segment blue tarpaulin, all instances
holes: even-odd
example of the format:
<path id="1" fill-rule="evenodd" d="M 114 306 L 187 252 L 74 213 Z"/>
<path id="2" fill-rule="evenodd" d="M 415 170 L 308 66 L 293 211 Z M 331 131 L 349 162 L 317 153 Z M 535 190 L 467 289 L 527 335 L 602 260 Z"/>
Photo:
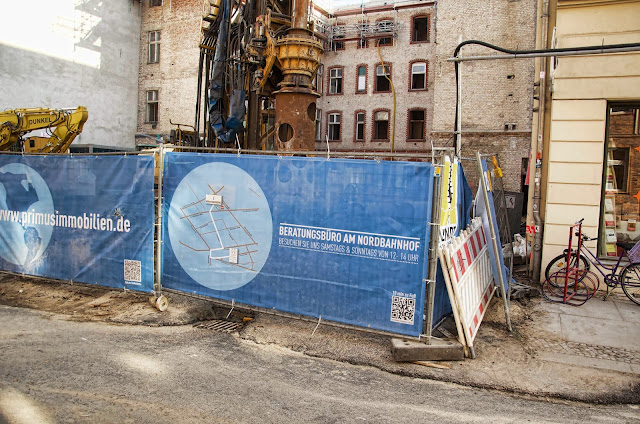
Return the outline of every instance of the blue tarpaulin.
<path id="1" fill-rule="evenodd" d="M 39 276 L 145 291 L 153 291 L 154 167 L 153 157 L 90 156 L 32 156 L 4 155 L 0 158 L 0 269 Z"/>
<path id="2" fill-rule="evenodd" d="M 433 166 L 427 163 L 350 160 L 288 157 L 244 156 L 213 154 L 167 153 L 165 157 L 162 280 L 164 287 L 241 303 L 408 335 L 421 335 L 422 328 L 433 181 Z"/>

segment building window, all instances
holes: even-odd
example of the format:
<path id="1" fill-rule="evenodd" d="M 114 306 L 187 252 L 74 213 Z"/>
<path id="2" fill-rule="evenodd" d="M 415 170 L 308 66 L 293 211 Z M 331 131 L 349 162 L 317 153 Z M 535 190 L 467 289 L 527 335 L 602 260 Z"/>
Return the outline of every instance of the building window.
<path id="1" fill-rule="evenodd" d="M 332 49 L 335 51 L 340 50 L 344 50 L 345 46 L 343 40 L 345 37 L 344 25 L 338 24 L 333 27 Z"/>
<path id="2" fill-rule="evenodd" d="M 322 93 L 323 89 L 323 66 L 324 65 L 320 64 L 317 69 L 315 79 L 314 77 L 313 85 L 314 89 L 319 93 Z"/>
<path id="3" fill-rule="evenodd" d="M 419 16 L 413 17 L 412 21 L 411 34 L 411 42 L 415 43 L 422 42 L 429 42 L 429 15 L 425 16 Z"/>
<path id="4" fill-rule="evenodd" d="M 374 141 L 389 141 L 389 110 L 382 110 L 380 111 L 375 111 L 373 115 L 373 119 L 374 123 L 373 128 L 373 137 Z"/>
<path id="5" fill-rule="evenodd" d="M 411 64 L 411 81 L 410 90 L 427 90 L 427 62 L 416 62 Z"/>
<path id="6" fill-rule="evenodd" d="M 329 94 L 342 94 L 343 91 L 342 86 L 342 74 L 343 68 L 331 68 L 329 71 L 330 75 L 329 88 Z"/>
<path id="7" fill-rule="evenodd" d="M 315 126 L 315 140 L 318 141 L 322 141 L 321 122 L 322 113 L 320 109 L 316 109 Z"/>
<path id="8" fill-rule="evenodd" d="M 160 55 L 160 31 L 150 31 L 148 34 L 148 63 L 158 63 Z"/>
<path id="9" fill-rule="evenodd" d="M 357 67 L 357 76 L 356 93 L 362 93 L 366 92 L 366 73 L 367 69 L 366 65 L 361 65 Z"/>
<path id="10" fill-rule="evenodd" d="M 158 122 L 158 90 L 150 90 L 146 92 L 146 113 L 145 122 L 154 124 Z"/>
<path id="11" fill-rule="evenodd" d="M 337 112 L 328 114 L 328 141 L 340 141 L 341 131 L 341 113 Z"/>
<path id="12" fill-rule="evenodd" d="M 358 49 L 367 48 L 368 46 L 368 40 L 365 38 L 360 38 L 358 41 L 357 47 Z"/>
<path id="13" fill-rule="evenodd" d="M 355 114 L 355 132 L 354 137 L 355 141 L 364 141 L 365 127 L 365 111 L 357 111 Z"/>
<path id="14" fill-rule="evenodd" d="M 622 250 L 616 246 L 616 242 L 634 242 L 640 238 L 640 210 L 638 206 L 638 200 L 640 196 L 640 180 L 636 177 L 638 173 L 637 165 L 640 161 L 640 153 L 637 149 L 640 145 L 640 133 L 639 129 L 640 111 L 640 102 L 624 104 L 609 103 L 606 135 L 607 133 L 604 163 L 603 188 L 602 197 L 603 201 L 600 225 L 599 250 L 600 255 L 605 256 L 617 257 L 622 254 Z"/>
<path id="15" fill-rule="evenodd" d="M 386 33 L 393 34 L 394 28 L 394 24 L 393 20 L 385 19 L 386 20 L 381 20 L 377 22 L 377 29 L 379 33 Z M 393 45 L 393 38 L 391 34 L 390 36 L 379 38 L 376 43 L 380 46 L 388 46 Z"/>
<path id="16" fill-rule="evenodd" d="M 375 85 L 374 92 L 390 92 L 391 65 L 387 64 L 383 65 L 376 65 L 376 74 Z"/>
<path id="17" fill-rule="evenodd" d="M 425 133 L 425 109 L 415 109 L 413 110 L 409 110 L 408 116 L 409 120 L 408 125 L 408 139 L 411 141 L 423 141 Z"/>
<path id="18" fill-rule="evenodd" d="M 162 0 L 149 0 L 149 7 L 160 6 L 162 6 Z"/>

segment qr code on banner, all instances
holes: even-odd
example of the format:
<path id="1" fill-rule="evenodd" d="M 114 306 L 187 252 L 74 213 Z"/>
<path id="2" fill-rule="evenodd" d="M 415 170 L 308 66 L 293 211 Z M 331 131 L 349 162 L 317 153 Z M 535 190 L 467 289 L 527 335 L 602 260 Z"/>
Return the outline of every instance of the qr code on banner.
<path id="1" fill-rule="evenodd" d="M 124 280 L 126 281 L 141 282 L 141 262 L 133 260 L 124 260 Z"/>
<path id="2" fill-rule="evenodd" d="M 414 325 L 415 305 L 416 300 L 413 298 L 397 296 L 392 296 L 391 311 L 391 321 L 406 324 Z"/>

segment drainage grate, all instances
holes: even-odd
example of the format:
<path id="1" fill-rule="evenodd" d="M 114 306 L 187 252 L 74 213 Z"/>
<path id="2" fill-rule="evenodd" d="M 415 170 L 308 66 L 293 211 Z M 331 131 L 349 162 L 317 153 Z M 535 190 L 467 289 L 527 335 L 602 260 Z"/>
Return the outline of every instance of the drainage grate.
<path id="1" fill-rule="evenodd" d="M 202 322 L 194 325 L 195 328 L 199 328 L 211 330 L 219 332 L 225 332 L 229 333 L 239 331 L 243 326 L 243 322 L 234 322 L 222 320 L 212 320 L 210 321 Z"/>

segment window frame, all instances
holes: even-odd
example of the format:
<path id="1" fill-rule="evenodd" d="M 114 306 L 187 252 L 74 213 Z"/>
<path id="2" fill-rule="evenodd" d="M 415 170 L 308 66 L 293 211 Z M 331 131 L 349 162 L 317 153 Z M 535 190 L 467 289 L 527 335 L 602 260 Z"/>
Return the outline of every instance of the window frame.
<path id="1" fill-rule="evenodd" d="M 145 124 L 157 124 L 159 120 L 159 89 L 151 89 L 149 90 L 145 90 Z M 151 111 L 155 108 L 155 120 L 151 120 Z M 155 93 L 155 98 L 150 99 L 149 97 L 151 93 Z"/>
<path id="2" fill-rule="evenodd" d="M 323 141 L 322 136 L 322 110 L 317 108 L 316 109 L 316 116 L 314 121 L 315 139 L 317 141 Z"/>
<path id="3" fill-rule="evenodd" d="M 367 94 L 368 90 L 367 84 L 368 82 L 368 65 L 366 64 L 360 64 L 356 66 L 356 75 L 355 94 Z M 359 90 L 359 82 L 360 80 L 359 69 L 364 68 L 364 88 L 363 90 Z"/>
<path id="4" fill-rule="evenodd" d="M 323 92 L 324 86 L 323 88 L 324 83 L 323 78 L 324 69 L 324 65 L 320 63 L 316 71 L 315 77 L 313 81 L 313 85 L 316 92 L 321 93 Z"/>
<path id="5" fill-rule="evenodd" d="M 626 241 L 633 240 L 637 235 L 637 227 L 640 223 L 640 215 L 637 211 L 637 198 L 633 199 L 640 188 L 640 182 L 633 176 L 639 171 L 634 168 L 639 154 L 635 151 L 640 141 L 640 135 L 637 130 L 640 119 L 640 100 L 619 102 L 615 101 L 608 101 L 606 111 L 606 121 L 600 194 L 599 222 L 597 252 L 599 258 L 616 260 L 622 252 L 615 244 L 616 241 Z M 622 167 L 622 181 L 626 187 L 619 188 L 608 184 L 619 179 L 609 172 L 613 166 Z M 618 117 L 614 123 L 614 117 L 625 113 L 625 110 L 631 111 L 634 121 L 629 127 Z M 623 151 L 623 158 L 613 159 L 612 151 Z M 608 239 L 613 234 L 613 240 Z"/>
<path id="6" fill-rule="evenodd" d="M 390 123 L 391 113 L 390 109 L 382 108 L 373 110 L 372 115 L 372 142 L 390 142 Z M 376 114 L 380 112 L 387 112 L 387 131 L 386 138 L 376 138 Z"/>
<path id="7" fill-rule="evenodd" d="M 392 34 L 387 37 L 387 36 L 382 37 L 378 37 L 376 40 L 376 47 L 378 46 L 383 47 L 394 46 L 394 39 L 393 32 L 392 30 Z M 389 17 L 384 17 L 376 20 L 376 25 L 378 26 L 383 22 L 389 22 L 394 23 L 394 19 Z M 382 42 L 384 39 L 384 43 Z"/>
<path id="8" fill-rule="evenodd" d="M 425 108 L 419 108 L 411 108 L 407 110 L 407 142 L 426 142 L 426 124 L 427 112 Z M 412 132 L 412 123 L 413 121 L 411 116 L 411 112 L 416 112 L 414 111 L 419 111 L 423 112 L 422 127 L 422 138 L 411 138 Z"/>
<path id="9" fill-rule="evenodd" d="M 333 66 L 329 68 L 328 67 L 327 77 L 328 75 L 327 94 L 330 96 L 343 95 L 345 90 L 344 89 L 344 66 Z M 334 70 L 340 70 L 340 80 L 341 80 L 340 84 L 341 92 L 331 93 L 331 77 L 332 79 L 331 72 Z"/>
<path id="10" fill-rule="evenodd" d="M 331 116 L 336 114 L 339 118 L 339 121 L 337 122 L 338 128 L 338 138 L 334 139 L 328 138 L 328 142 L 342 142 L 342 112 L 337 110 L 333 110 L 326 113 L 327 119 L 327 132 L 326 136 L 330 138 L 331 132 L 331 125 L 337 125 L 331 122 Z"/>
<path id="11" fill-rule="evenodd" d="M 161 49 L 160 50 L 161 38 L 161 30 L 153 30 L 147 32 L 148 47 L 147 64 L 155 64 L 159 63 L 160 59 L 160 55 Z M 153 50 L 154 58 L 156 60 L 152 60 L 152 52 Z M 151 40 L 153 34 L 154 36 L 154 40 Z"/>
<path id="12" fill-rule="evenodd" d="M 410 44 L 430 43 L 431 21 L 431 14 L 420 14 L 412 16 L 411 20 L 410 35 Z M 426 40 L 415 40 L 415 19 L 426 18 L 427 27 L 426 32 Z"/>
<path id="13" fill-rule="evenodd" d="M 375 64 L 374 73 L 374 88 L 373 92 L 376 93 L 389 93 L 392 91 L 391 88 L 391 82 L 393 74 L 392 65 L 393 64 L 385 62 L 383 66 L 381 63 L 379 63 Z M 388 67 L 389 71 L 388 75 L 389 79 L 384 78 L 389 84 L 389 88 L 386 90 L 379 90 L 378 87 L 378 78 L 379 76 L 377 71 L 380 66 Z"/>
<path id="14" fill-rule="evenodd" d="M 410 91 L 428 91 L 428 75 L 429 65 L 427 60 L 414 60 L 409 63 L 409 79 L 408 84 L 409 82 L 408 89 Z M 424 88 L 413 88 L 413 77 L 414 75 L 413 70 L 413 66 L 420 63 L 424 63 L 425 67 L 424 76 Z"/>
<path id="15" fill-rule="evenodd" d="M 354 113 L 354 139 L 353 137 L 354 142 L 365 142 L 366 140 L 366 111 L 364 110 L 356 110 Z M 360 123 L 358 120 L 358 115 L 361 114 L 363 119 L 362 120 L 362 137 L 360 140 L 358 137 L 358 124 Z"/>

